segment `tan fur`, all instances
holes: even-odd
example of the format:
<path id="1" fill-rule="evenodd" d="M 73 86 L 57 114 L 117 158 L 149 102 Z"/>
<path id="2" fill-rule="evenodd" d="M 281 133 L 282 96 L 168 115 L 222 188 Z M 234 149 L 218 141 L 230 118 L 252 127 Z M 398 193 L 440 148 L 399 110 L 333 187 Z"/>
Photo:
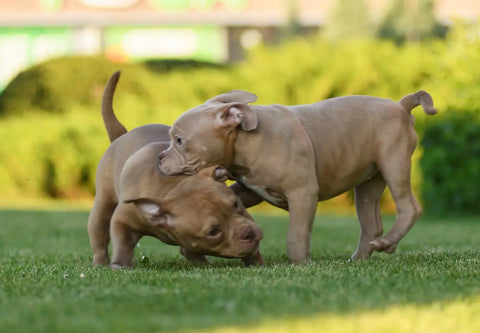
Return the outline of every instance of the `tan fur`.
<path id="1" fill-rule="evenodd" d="M 235 193 L 224 184 L 226 171 L 216 166 L 209 167 L 192 176 L 166 176 L 159 170 L 157 156 L 169 146 L 168 125 L 145 125 L 128 132 L 113 114 L 112 99 L 119 76 L 117 71 L 107 83 L 102 103 L 102 113 L 106 129 L 112 143 L 102 158 L 97 168 L 95 202 L 89 217 L 88 229 L 94 265 L 109 265 L 114 268 L 134 265 L 133 254 L 134 248 L 140 238 L 145 235 L 153 236 L 168 244 L 180 246 L 180 253 L 189 260 L 207 262 L 205 255 L 242 258 L 245 264 L 264 264 L 258 249 L 260 240 L 263 236 L 260 228 L 256 225 Z M 113 255 L 111 262 L 108 253 L 108 244 L 111 239 Z"/>
<path id="2" fill-rule="evenodd" d="M 184 113 L 174 124 L 170 132 L 173 141 L 169 148 L 160 155 L 160 167 L 165 174 L 194 173 L 201 167 L 205 167 L 215 163 L 223 166 L 234 175 L 238 183 L 233 186 L 248 208 L 264 200 L 290 211 L 290 225 L 287 238 L 287 251 L 291 262 L 303 262 L 308 260 L 310 235 L 317 202 L 331 198 L 350 189 L 355 188 L 355 201 L 361 229 L 359 243 L 352 259 L 368 258 L 374 250 L 393 253 L 398 243 L 410 229 L 421 214 L 421 208 L 412 193 L 410 182 L 411 156 L 417 144 L 417 138 L 413 125 L 413 116 L 409 113 L 413 107 L 421 104 L 427 114 L 434 114 L 433 101 L 428 93 L 421 91 L 404 97 L 397 103 L 391 100 L 367 96 L 350 96 L 334 98 L 308 105 L 285 106 L 281 105 L 246 105 L 256 100 L 255 95 L 247 92 L 235 91 L 218 96 Z M 383 226 L 380 214 L 380 198 L 387 185 L 397 206 L 397 219 L 391 230 L 383 236 Z"/>

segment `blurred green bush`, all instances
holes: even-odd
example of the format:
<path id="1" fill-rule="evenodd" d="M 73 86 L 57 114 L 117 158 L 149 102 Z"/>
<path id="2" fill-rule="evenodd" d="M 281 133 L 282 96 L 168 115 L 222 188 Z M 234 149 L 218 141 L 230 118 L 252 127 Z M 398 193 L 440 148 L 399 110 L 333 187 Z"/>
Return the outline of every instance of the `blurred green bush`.
<path id="1" fill-rule="evenodd" d="M 120 120 L 129 128 L 155 122 L 171 124 L 181 112 L 204 101 L 219 92 L 235 88 L 235 81 L 230 81 L 227 74 L 220 66 L 190 61 L 182 62 L 178 61 L 150 62 L 119 65 L 98 57 L 69 57 L 49 61 L 31 68 L 19 74 L 0 95 L 0 140 L 5 143 L 0 146 L 0 197 L 8 202 L 33 198 L 60 198 L 65 199 L 88 198 L 93 197 L 96 165 L 109 143 L 100 113 L 100 102 L 105 84 L 113 71 L 122 70 L 122 75 L 114 101 L 116 112 Z"/>
<path id="2" fill-rule="evenodd" d="M 423 182 L 421 190 L 425 210 L 433 214 L 447 214 L 451 213 L 463 215 L 479 213 L 480 185 L 480 124 L 477 109 L 475 114 L 469 109 L 468 111 L 452 112 L 450 116 L 443 117 L 426 127 L 422 141 L 424 152 L 420 164 L 423 175 Z"/>
<path id="3" fill-rule="evenodd" d="M 457 23 L 445 40 L 438 40 L 422 43 L 407 43 L 399 45 L 389 41 L 365 40 L 327 41 L 319 37 L 293 39 L 275 47 L 260 47 L 251 52 L 245 62 L 226 67 L 190 62 L 115 64 L 101 58 L 81 57 L 57 59 L 36 66 L 18 75 L 0 95 L 0 139 L 3 143 L 0 147 L 0 198 L 12 200 L 26 198 L 89 198 L 93 196 L 96 164 L 109 144 L 100 114 L 100 101 L 104 86 L 111 73 L 120 69 L 122 74 L 114 102 L 116 113 L 128 129 L 147 123 L 163 123 L 171 125 L 182 112 L 218 94 L 233 89 L 244 89 L 258 94 L 258 104 L 305 104 L 336 96 L 355 94 L 375 95 L 396 100 L 419 89 L 426 89 L 432 96 L 441 114 L 427 118 L 419 108 L 413 112 L 416 117 L 416 128 L 421 138 L 425 131 L 424 147 L 419 147 L 413 157 L 414 163 L 412 172 L 415 191 L 419 194 L 422 181 L 426 182 L 422 194 L 428 207 L 433 207 L 430 203 L 431 192 L 439 191 L 441 183 L 449 180 L 437 177 L 435 184 L 422 175 L 418 162 L 423 152 L 425 159 L 440 148 L 432 148 L 429 139 L 439 131 L 429 127 L 447 126 L 449 119 L 442 125 L 445 115 L 478 110 L 480 101 L 480 38 L 471 35 L 479 28 Z M 342 210 L 351 210 L 351 201 L 341 197 L 338 201 Z M 383 205 L 394 209 L 387 194 Z M 444 154 L 449 154 L 452 149 L 444 147 Z"/>
<path id="4" fill-rule="evenodd" d="M 90 106 L 95 99 L 101 93 L 105 81 L 114 70 L 116 66 L 104 58 L 96 57 L 74 57 L 58 59 L 37 65 L 19 74 L 6 88 L 0 96 L 0 115 L 19 115 L 27 113 L 42 111 L 54 113 L 60 113 L 72 107 L 72 103 Z"/>

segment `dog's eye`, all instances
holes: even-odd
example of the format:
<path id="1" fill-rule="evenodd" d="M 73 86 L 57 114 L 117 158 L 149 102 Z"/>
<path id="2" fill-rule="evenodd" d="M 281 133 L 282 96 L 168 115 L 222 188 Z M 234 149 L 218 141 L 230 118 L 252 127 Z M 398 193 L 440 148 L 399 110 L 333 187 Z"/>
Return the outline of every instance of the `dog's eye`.
<path id="1" fill-rule="evenodd" d="M 207 236 L 210 237 L 215 237 L 219 235 L 220 233 L 221 235 L 222 230 L 217 226 L 213 227 L 212 228 L 209 232 Z"/>
<path id="2" fill-rule="evenodd" d="M 182 145 L 183 143 L 183 139 L 181 137 L 177 136 L 175 136 L 174 139 L 176 144 L 178 145 Z"/>

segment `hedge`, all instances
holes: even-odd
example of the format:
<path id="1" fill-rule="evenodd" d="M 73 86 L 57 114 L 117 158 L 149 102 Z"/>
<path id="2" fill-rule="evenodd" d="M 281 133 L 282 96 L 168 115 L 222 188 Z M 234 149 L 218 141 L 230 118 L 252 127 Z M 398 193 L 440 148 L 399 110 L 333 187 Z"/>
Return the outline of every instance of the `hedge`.
<path id="1" fill-rule="evenodd" d="M 391 42 L 374 40 L 329 42 L 317 37 L 306 39 L 294 39 L 275 47 L 261 47 L 251 52 L 244 62 L 227 67 L 193 63 L 150 63 L 116 64 L 100 58 L 81 57 L 58 59 L 28 69 L 12 81 L 0 96 L 0 139 L 4 143 L 0 147 L 0 198 L 17 199 L 26 197 L 37 198 L 92 198 L 94 189 L 94 172 L 98 161 L 109 143 L 100 116 L 100 100 L 105 82 L 114 70 L 123 70 L 115 99 L 115 110 L 120 119 L 129 129 L 149 122 L 171 124 L 182 112 L 216 95 L 232 89 L 244 89 L 256 93 L 259 98 L 257 103 L 304 104 L 340 95 L 363 94 L 398 99 L 419 89 L 425 89 L 432 95 L 440 115 L 426 117 L 419 108 L 412 112 L 416 117 L 416 128 L 421 139 L 424 132 L 430 136 L 430 126 L 439 126 L 436 119 L 442 119 L 442 114 L 459 113 L 477 109 L 480 102 L 480 39 L 471 38 L 470 33 L 478 28 L 457 24 L 446 40 L 417 44 L 396 45 Z M 438 185 L 422 185 L 423 176 L 417 163 L 423 152 L 427 155 L 433 149 L 426 139 L 415 153 L 412 178 L 415 191 L 422 195 L 427 207 L 432 207 L 428 200 L 431 191 L 436 191 Z M 386 207 L 393 207 L 388 195 L 385 200 Z M 342 206 L 349 209 L 344 203 L 350 201 L 341 199 Z"/>
<path id="2" fill-rule="evenodd" d="M 174 61 L 141 63 L 120 65 L 98 57 L 69 57 L 49 61 L 31 68 L 19 74 L 0 95 L 0 140 L 6 144 L 0 145 L 0 181 L 4 184 L 0 188 L 0 198 L 5 198 L 9 201 L 22 198 L 58 198 L 71 199 L 92 197 L 94 193 L 94 182 L 96 165 L 109 143 L 100 114 L 100 101 L 105 83 L 113 72 L 120 69 L 122 74 L 114 102 L 117 116 L 129 129 L 147 123 L 157 122 L 171 124 L 182 111 L 205 100 L 219 91 L 234 89 L 234 85 L 227 87 L 221 67 L 203 63 Z"/>
<path id="3" fill-rule="evenodd" d="M 478 109 L 475 114 L 470 111 L 454 112 L 436 121 L 425 129 L 424 136 L 422 140 L 424 151 L 420 164 L 423 175 L 423 183 L 421 191 L 425 210 L 433 214 L 458 214 L 463 215 L 476 214 L 480 212 L 480 126 Z"/>

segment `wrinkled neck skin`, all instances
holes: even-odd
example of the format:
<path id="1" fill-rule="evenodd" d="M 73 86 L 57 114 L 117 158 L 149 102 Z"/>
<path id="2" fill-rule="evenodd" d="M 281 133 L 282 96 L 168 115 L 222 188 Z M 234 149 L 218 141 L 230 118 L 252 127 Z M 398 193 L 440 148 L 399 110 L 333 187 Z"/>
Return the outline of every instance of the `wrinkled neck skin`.
<path id="1" fill-rule="evenodd" d="M 226 168 L 236 178 L 249 173 L 251 167 L 256 164 L 255 162 L 259 153 L 259 149 L 260 145 L 254 143 L 260 139 L 256 131 L 246 132 L 239 128 L 238 128 L 230 134 L 227 148 L 228 152 L 227 155 L 230 160 Z"/>
<path id="2" fill-rule="evenodd" d="M 226 141 L 225 150 L 223 155 L 224 159 L 223 163 L 219 163 L 225 168 L 230 171 L 230 170 L 233 166 L 235 162 L 235 155 L 236 150 L 235 145 L 237 137 L 239 131 L 241 131 L 240 129 L 236 129 L 232 131 L 231 131 L 226 134 Z"/>

